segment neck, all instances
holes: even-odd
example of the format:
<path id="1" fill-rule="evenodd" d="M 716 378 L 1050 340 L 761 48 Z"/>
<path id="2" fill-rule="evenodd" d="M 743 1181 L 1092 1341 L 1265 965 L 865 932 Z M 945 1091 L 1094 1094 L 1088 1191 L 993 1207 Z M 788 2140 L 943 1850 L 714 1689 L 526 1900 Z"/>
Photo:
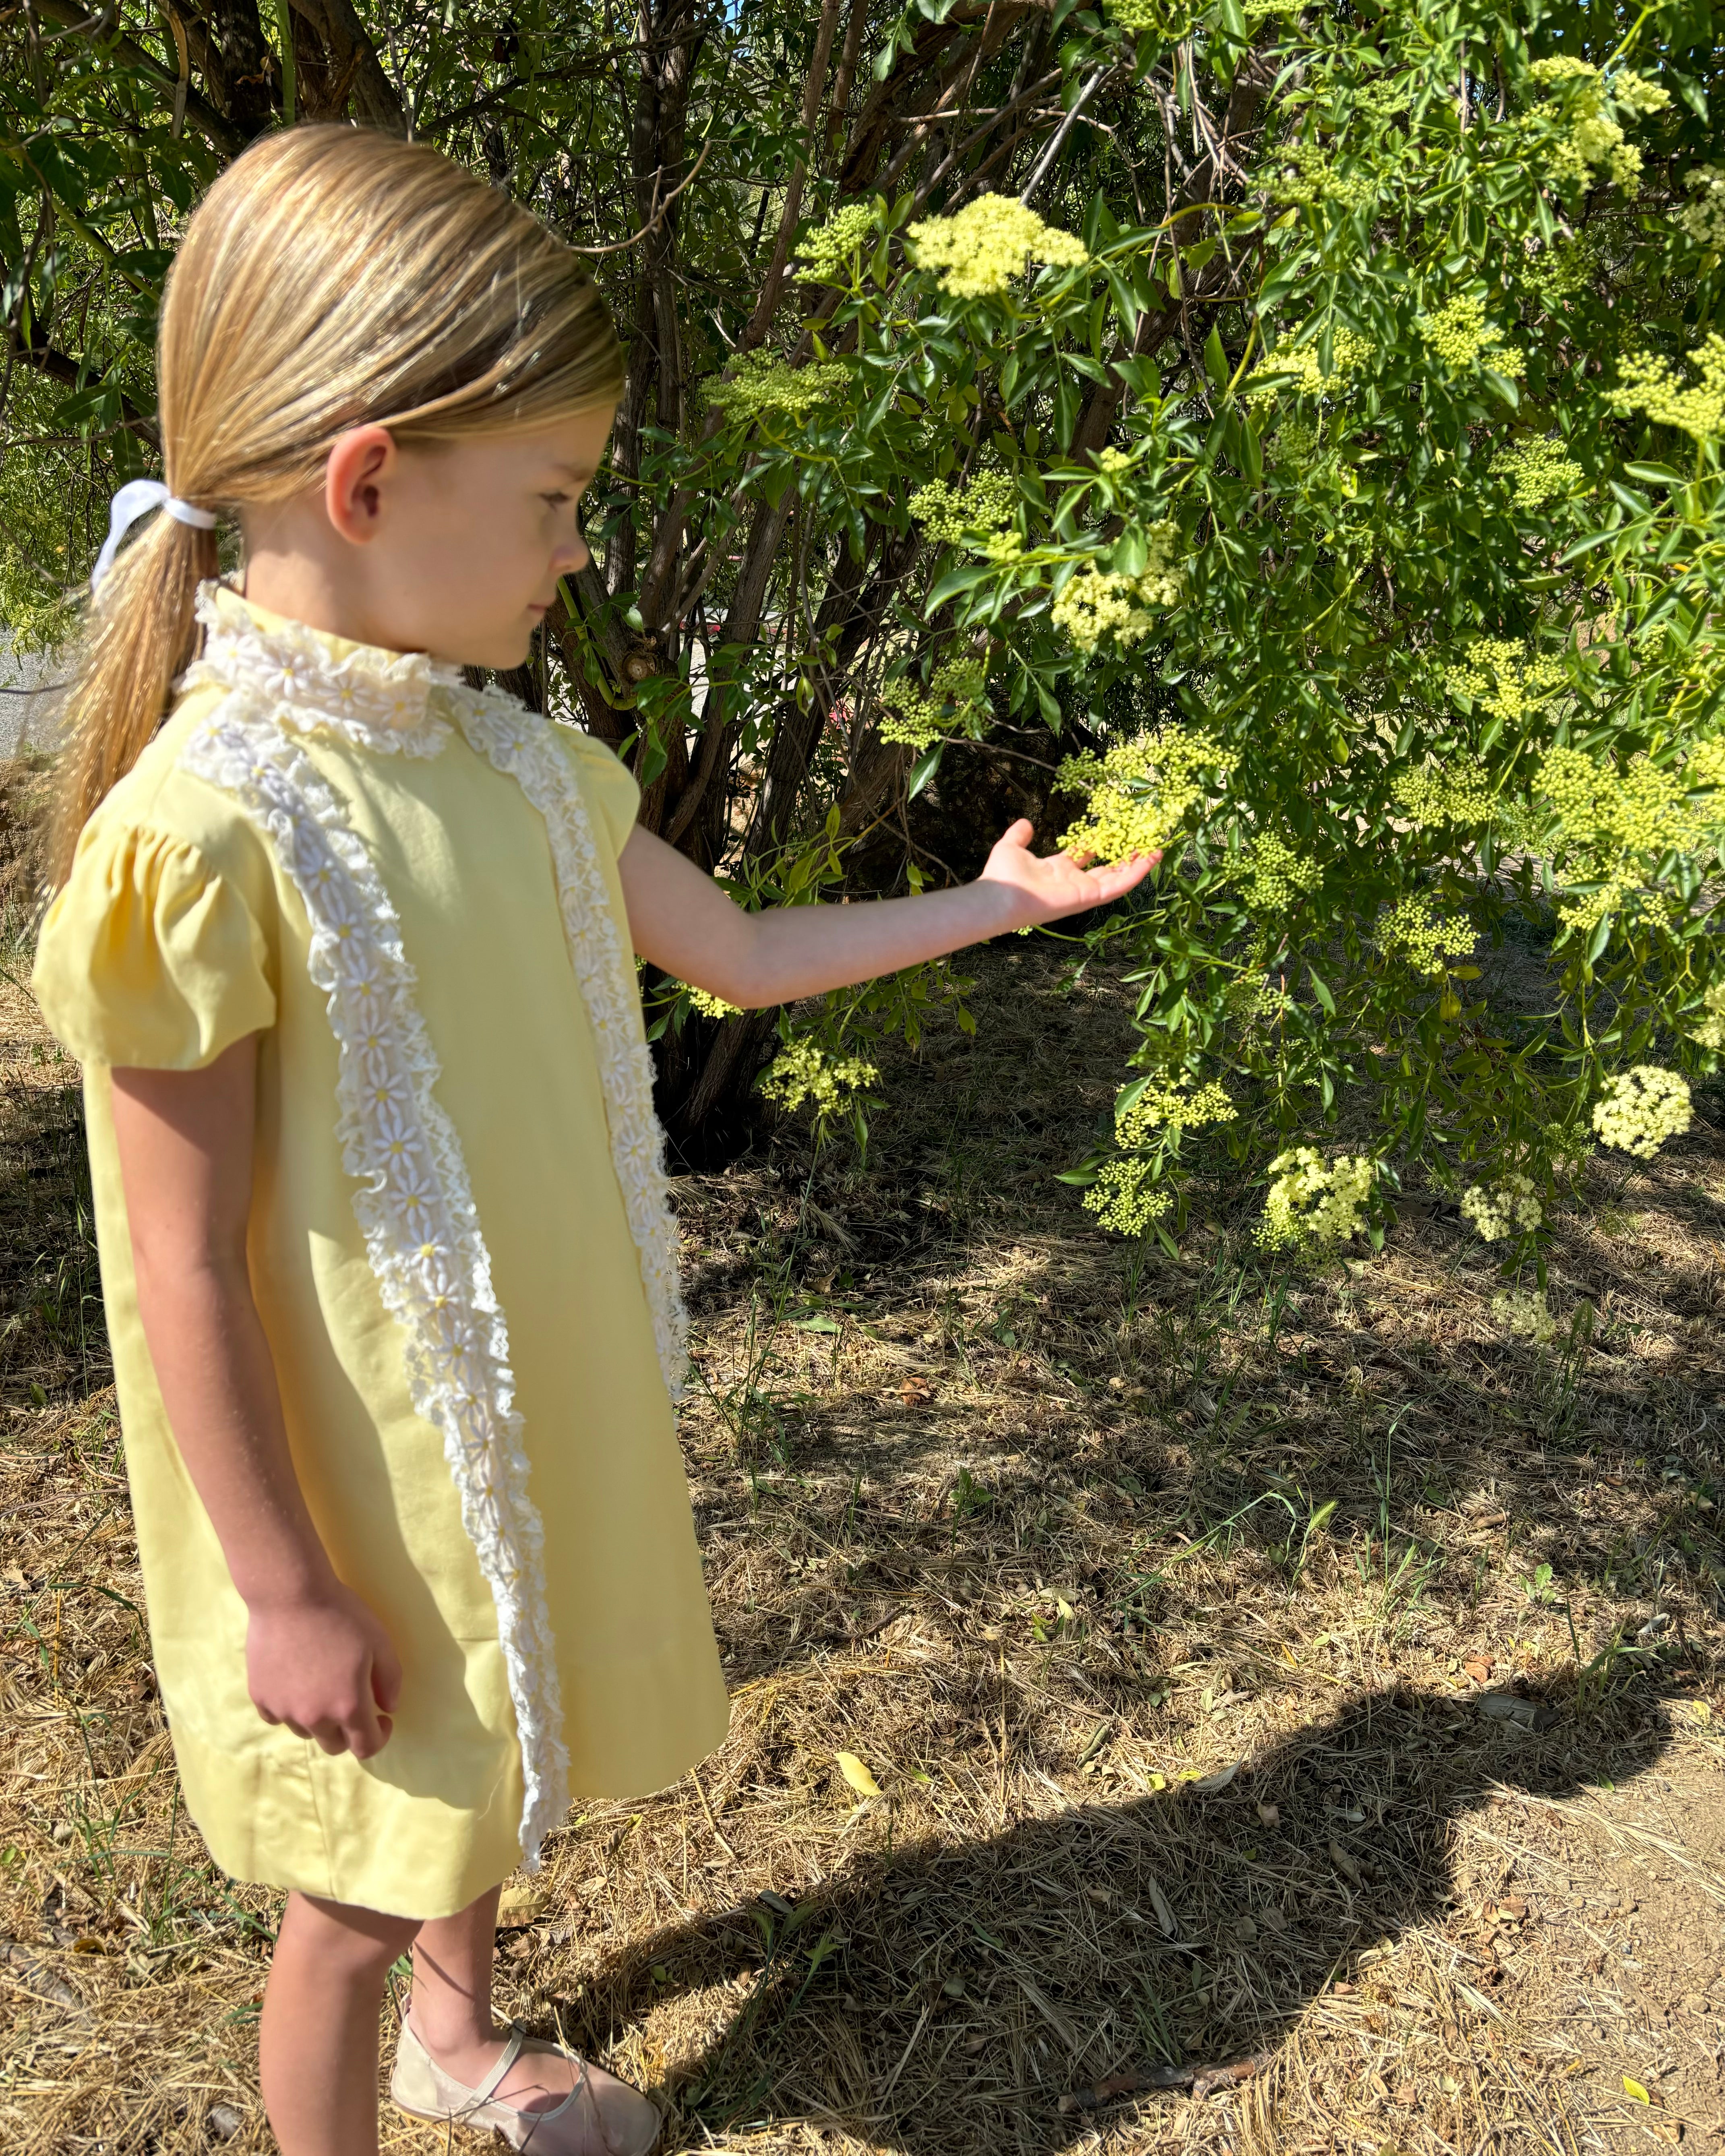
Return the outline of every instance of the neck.
<path id="1" fill-rule="evenodd" d="M 283 527 L 303 521 L 279 514 L 244 520 L 245 567 L 240 588 L 244 597 L 275 613 L 346 640 L 390 650 L 412 649 L 392 624 L 367 575 L 363 550 L 343 544 L 337 557 L 321 546 L 305 544 L 305 534 Z"/>

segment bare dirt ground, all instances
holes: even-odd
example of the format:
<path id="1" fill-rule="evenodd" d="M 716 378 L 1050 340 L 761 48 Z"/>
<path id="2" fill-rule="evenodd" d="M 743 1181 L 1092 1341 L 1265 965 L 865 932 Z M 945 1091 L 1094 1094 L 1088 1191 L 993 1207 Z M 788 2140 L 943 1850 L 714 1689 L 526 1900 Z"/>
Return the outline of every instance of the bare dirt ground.
<path id="1" fill-rule="evenodd" d="M 646 2083 L 668 2108 L 667 2148 L 1056 2156 L 1056 2152 L 1575 2152 L 1725 2138 L 1725 1699 L 1720 1690 L 1721 1225 L 1725 1136 L 1705 1120 L 1645 1171 L 1602 1167 L 1554 1254 L 1553 1303 L 1594 1309 L 1592 1332 L 1550 1351 L 1505 1340 L 1491 1322 L 1491 1255 L 1441 1204 L 1408 1209 L 1381 1257 L 1319 1277 L 1275 1276 L 1251 1250 L 1252 1193 L 1221 1184 L 1178 1262 L 1103 1240 L 1052 1173 L 1082 1153 L 1117 1084 L 1126 1004 L 1106 973 L 1070 982 L 1055 951 L 1022 942 L 975 962 L 978 1040 L 944 1027 L 891 1070 L 865 1173 L 787 1129 L 734 1169 L 679 1186 L 700 1373 L 683 1430 L 734 1710 L 726 1747 L 676 1788 L 570 1818 L 542 1874 L 508 1890 L 500 2002 Z M 253 2039 L 277 1901 L 216 1873 L 181 1804 L 151 1673 L 84 1186 L 75 1081 L 16 983 L 0 980 L 0 2144 L 16 2152 L 265 2150 Z M 388 2114 L 386 2146 L 429 2153 L 445 2138 Z"/>

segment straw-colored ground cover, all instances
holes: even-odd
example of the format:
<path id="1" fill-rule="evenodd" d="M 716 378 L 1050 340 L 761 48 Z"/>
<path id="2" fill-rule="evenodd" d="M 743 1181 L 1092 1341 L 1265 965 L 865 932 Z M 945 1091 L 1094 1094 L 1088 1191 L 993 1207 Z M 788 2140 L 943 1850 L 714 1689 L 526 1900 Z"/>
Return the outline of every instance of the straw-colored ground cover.
<path id="1" fill-rule="evenodd" d="M 1520 2152 L 1707 2146 L 1725 2112 L 1725 1700 L 1719 1690 L 1720 1229 L 1725 1140 L 1707 1117 L 1645 1170 L 1599 1169 L 1591 1209 L 1566 1219 L 1553 1273 L 1557 1306 L 1594 1306 L 1592 1337 L 1558 1353 L 1505 1341 L 1491 1323 L 1491 1257 L 1445 1206 L 1408 1209 L 1380 1260 L 1279 1290 L 1249 1245 L 1252 1194 L 1223 1183 L 1179 1264 L 1103 1241 L 1051 1173 L 1082 1152 L 1117 1081 L 1122 993 L 1102 972 L 1067 983 L 1056 951 L 1016 942 L 975 962 L 978 1039 L 942 1029 L 892 1070 L 865 1175 L 787 1132 L 739 1167 L 680 1186 L 701 1375 L 685 1424 L 688 1463 L 735 1702 L 729 1743 L 696 1776 L 648 1800 L 572 1818 L 541 1877 L 511 1887 L 499 1992 L 508 2010 L 605 2056 L 662 2094 L 672 2148 L 1032 2156 L 1067 2150 Z M 16 2153 L 269 2148 L 254 2088 L 254 2034 L 275 1900 L 217 1876 L 182 1811 L 151 1678 L 81 1178 L 75 1085 L 11 975 L 0 986 L 0 1495 L 5 1510 L 0 1876 L 0 2145 Z M 388 2146 L 429 2152 L 444 2138 L 390 2117 Z"/>

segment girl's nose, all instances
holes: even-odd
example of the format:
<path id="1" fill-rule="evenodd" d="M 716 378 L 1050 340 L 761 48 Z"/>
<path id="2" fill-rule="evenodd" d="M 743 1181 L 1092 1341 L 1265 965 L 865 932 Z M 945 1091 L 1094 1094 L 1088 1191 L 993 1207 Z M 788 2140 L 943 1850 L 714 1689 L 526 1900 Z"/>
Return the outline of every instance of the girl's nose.
<path id="1" fill-rule="evenodd" d="M 560 576 L 578 573 L 588 566 L 592 558 L 590 551 L 583 536 L 578 532 L 570 543 L 558 549 L 553 556 L 553 567 L 556 573 Z"/>

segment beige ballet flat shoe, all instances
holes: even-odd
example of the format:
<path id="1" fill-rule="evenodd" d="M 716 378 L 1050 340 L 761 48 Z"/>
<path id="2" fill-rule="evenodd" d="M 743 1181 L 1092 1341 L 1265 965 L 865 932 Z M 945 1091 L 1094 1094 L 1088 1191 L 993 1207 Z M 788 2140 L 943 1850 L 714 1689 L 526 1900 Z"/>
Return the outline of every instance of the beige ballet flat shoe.
<path id="1" fill-rule="evenodd" d="M 410 2116 L 444 2124 L 452 2121 L 478 2130 L 499 2131 L 512 2148 L 537 2156 L 646 2156 L 659 2139 L 662 2123 L 657 2108 L 644 2094 L 557 2044 L 531 2038 L 513 2025 L 502 2056 L 480 2089 L 471 2089 L 456 2082 L 434 2061 L 408 2022 L 400 2030 L 390 2093 L 396 2107 Z M 543 2052 L 567 2057 L 578 2071 L 575 2087 L 563 2102 L 551 2109 L 526 2112 L 492 2095 L 521 2053 Z"/>

